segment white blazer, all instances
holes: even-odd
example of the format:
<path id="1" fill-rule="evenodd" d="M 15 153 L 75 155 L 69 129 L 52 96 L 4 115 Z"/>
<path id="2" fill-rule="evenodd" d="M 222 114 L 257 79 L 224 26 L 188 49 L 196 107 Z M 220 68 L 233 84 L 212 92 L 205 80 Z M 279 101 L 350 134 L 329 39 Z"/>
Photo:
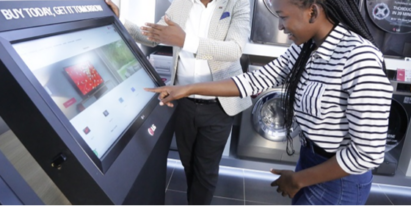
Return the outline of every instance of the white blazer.
<path id="1" fill-rule="evenodd" d="M 217 5 L 212 17 L 208 34 L 208 38 L 201 38 L 196 58 L 200 59 L 207 60 L 212 74 L 213 81 L 223 80 L 242 73 L 242 68 L 240 64 L 240 58 L 250 33 L 250 9 L 249 0 L 216 0 Z M 166 12 L 167 15 L 184 30 L 189 13 L 193 4 L 193 0 L 174 0 Z M 243 98 L 237 97 L 218 97 L 219 100 L 224 110 L 228 115 L 232 116 L 237 114 L 252 105 L 250 97 Z M 156 42 L 148 41 L 146 37 L 142 35 L 138 26 L 126 20 L 125 27 L 133 38 L 138 42 L 147 46 L 153 47 L 158 45 Z M 173 68 L 171 78 L 171 84 L 174 84 L 175 77 L 178 63 L 178 59 L 181 48 L 173 46 Z M 167 25 L 162 17 L 158 24 Z M 223 14 L 225 18 L 221 18 Z"/>

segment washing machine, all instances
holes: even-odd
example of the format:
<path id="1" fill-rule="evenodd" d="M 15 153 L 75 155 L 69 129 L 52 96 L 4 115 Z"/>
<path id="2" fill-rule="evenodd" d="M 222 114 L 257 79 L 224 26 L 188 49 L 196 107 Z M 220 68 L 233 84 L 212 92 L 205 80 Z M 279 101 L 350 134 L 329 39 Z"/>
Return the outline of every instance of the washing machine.
<path id="1" fill-rule="evenodd" d="M 236 153 L 239 158 L 275 162 L 283 162 L 294 163 L 298 161 L 300 146 L 300 141 L 298 137 L 299 131 L 297 124 L 293 124 L 291 136 L 293 137 L 293 148 L 295 152 L 293 155 L 289 156 L 286 151 L 287 146 L 286 135 L 286 130 L 284 126 L 284 117 L 283 119 L 284 110 L 282 107 L 282 98 L 284 94 L 283 88 L 277 87 L 266 91 L 258 95 L 252 97 L 253 106 L 242 112 Z M 259 69 L 264 65 L 273 60 L 273 58 L 250 56 L 250 63 L 248 71 Z"/>
<path id="2" fill-rule="evenodd" d="M 392 176 L 395 175 L 405 139 L 410 137 L 406 136 L 407 132 L 410 128 L 411 104 L 411 82 L 400 82 L 392 80 L 391 82 L 394 89 L 391 106 L 386 146 L 384 162 L 377 168 L 373 170 L 374 175 L 375 174 Z"/>
<path id="3" fill-rule="evenodd" d="M 411 2 L 407 0 L 359 0 L 359 7 L 365 22 L 371 33 L 377 46 L 382 52 L 386 56 L 394 58 L 398 58 L 411 57 Z"/>
<path id="4" fill-rule="evenodd" d="M 288 39 L 288 35 L 278 29 L 279 25 L 279 19 L 273 8 L 273 0 L 253 0 L 254 4 L 251 23 L 251 34 L 250 38 L 253 43 L 274 45 L 283 46 L 288 46 L 292 44 L 292 41 Z"/>
<path id="5" fill-rule="evenodd" d="M 371 33 L 377 46 L 386 57 L 397 58 L 411 57 L 411 16 L 409 15 L 411 10 L 411 3 L 407 0 L 359 0 L 359 8 L 367 26 Z M 377 168 L 373 170 L 374 174 L 389 175 L 394 175 L 397 168 L 399 158 L 402 150 L 402 146 L 407 132 L 411 114 L 410 110 L 411 98 L 410 83 L 402 82 L 398 82 L 391 78 L 394 89 L 390 114 L 389 125 L 385 157 L 384 162 Z M 394 75 L 387 75 L 396 77 L 395 71 L 388 71 Z"/>

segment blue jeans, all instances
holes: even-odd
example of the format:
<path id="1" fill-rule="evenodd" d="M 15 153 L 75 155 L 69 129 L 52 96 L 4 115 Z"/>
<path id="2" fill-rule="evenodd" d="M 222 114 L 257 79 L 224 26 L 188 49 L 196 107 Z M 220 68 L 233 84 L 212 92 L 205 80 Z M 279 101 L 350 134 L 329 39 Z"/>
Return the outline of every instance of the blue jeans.
<path id="1" fill-rule="evenodd" d="M 369 171 L 360 175 L 351 175 L 331 181 L 321 183 L 303 188 L 296 194 L 292 200 L 292 205 L 364 205 L 368 198 L 370 191 L 373 177 L 371 171 Z M 311 146 L 301 147 L 299 162 L 297 163 L 296 172 L 325 162 L 328 159 L 315 153 Z"/>

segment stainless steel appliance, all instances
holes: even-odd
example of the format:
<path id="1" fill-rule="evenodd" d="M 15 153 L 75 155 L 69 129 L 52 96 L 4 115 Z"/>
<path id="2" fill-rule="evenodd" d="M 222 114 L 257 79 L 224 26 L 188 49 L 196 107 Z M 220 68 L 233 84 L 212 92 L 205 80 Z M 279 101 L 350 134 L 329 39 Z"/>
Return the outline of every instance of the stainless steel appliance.
<path id="1" fill-rule="evenodd" d="M 411 2 L 404 0 L 359 0 L 359 7 L 366 24 L 370 31 L 378 48 L 382 51 L 385 56 L 397 58 L 411 57 L 411 14 Z M 411 111 L 411 83 L 403 82 L 398 82 L 393 80 L 392 83 L 394 90 L 390 114 L 386 148 L 384 162 L 377 168 L 373 170 L 373 174 L 388 175 L 394 175 L 397 169 L 403 146 L 409 126 Z M 393 71 L 388 71 L 393 73 Z"/>
<path id="2" fill-rule="evenodd" d="M 387 137 L 387 142 L 384 161 L 378 168 L 374 169 L 373 173 L 383 175 L 395 175 L 405 139 L 410 137 L 406 136 L 409 127 L 411 112 L 411 82 L 403 82 L 391 81 L 394 88 L 390 113 L 389 121 L 389 125 Z"/>
<path id="3" fill-rule="evenodd" d="M 286 151 L 287 144 L 286 139 L 286 132 L 284 126 L 282 99 L 284 92 L 282 88 L 273 88 L 258 95 L 252 99 L 254 105 L 242 112 L 237 150 L 237 156 L 241 158 L 246 158 L 271 161 L 289 162 L 293 163 L 297 161 L 299 156 L 300 142 L 298 136 L 299 128 L 294 125 L 292 134 L 293 140 L 293 146 L 295 153 L 291 156 L 288 155 Z M 250 63 L 249 70 L 259 69 L 263 65 L 269 62 L 271 58 L 260 58 L 257 60 L 250 55 Z"/>
<path id="4" fill-rule="evenodd" d="M 288 39 L 288 35 L 284 34 L 284 32 L 278 29 L 279 25 L 279 19 L 273 10 L 272 3 L 273 0 L 254 0 L 254 7 L 252 20 L 251 37 L 251 41 L 255 43 L 264 44 L 278 45 L 283 46 L 288 46 L 293 42 Z"/>

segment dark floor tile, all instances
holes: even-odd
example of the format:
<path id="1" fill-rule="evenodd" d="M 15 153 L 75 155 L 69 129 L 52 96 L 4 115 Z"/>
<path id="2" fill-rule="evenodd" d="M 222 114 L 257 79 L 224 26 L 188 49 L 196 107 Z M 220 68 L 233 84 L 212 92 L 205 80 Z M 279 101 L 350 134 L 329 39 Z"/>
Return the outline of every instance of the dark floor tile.
<path id="1" fill-rule="evenodd" d="M 411 194 L 407 195 L 399 195 L 391 194 L 387 194 L 389 200 L 395 205 L 411 205 Z"/>
<path id="2" fill-rule="evenodd" d="M 246 201 L 245 204 L 248 205 L 272 205 L 269 203 L 264 203 L 258 202 Z"/>
<path id="3" fill-rule="evenodd" d="M 216 190 L 214 194 L 216 196 L 237 199 L 244 199 L 244 190 L 243 183 L 242 170 L 234 169 L 225 169 L 220 170 L 219 180 L 217 184 Z M 187 188 L 186 179 L 183 168 L 178 167 L 174 167 L 174 171 L 169 184 L 168 189 L 178 191 L 186 192 Z"/>
<path id="4" fill-rule="evenodd" d="M 411 205 L 411 188 L 399 187 L 393 186 L 379 185 L 379 187 L 386 195 L 393 205 Z"/>
<path id="5" fill-rule="evenodd" d="M 186 192 L 187 188 L 186 179 L 184 171 L 182 168 L 175 167 L 174 170 L 173 174 L 171 178 L 170 183 L 168 187 L 168 189 L 173 190 L 179 191 Z"/>
<path id="6" fill-rule="evenodd" d="M 186 193 L 184 192 L 168 190 L 166 191 L 165 200 L 165 205 L 187 205 L 187 200 Z"/>
<path id="7" fill-rule="evenodd" d="M 271 183 L 276 177 L 268 172 L 257 172 L 245 170 L 244 174 L 245 178 L 245 200 L 247 201 L 261 203 L 265 203 L 275 205 L 291 205 L 291 199 L 287 197 L 284 197 L 280 194 L 276 192 L 276 188 L 270 186 Z"/>
<path id="8" fill-rule="evenodd" d="M 232 199 L 220 197 L 214 196 L 212 201 L 211 204 L 212 205 L 244 205 L 244 201 L 239 199 Z"/>
<path id="9" fill-rule="evenodd" d="M 383 192 L 379 192 L 371 191 L 371 192 L 367 201 L 365 205 L 392 205 L 392 204 L 385 194 Z"/>
<path id="10" fill-rule="evenodd" d="M 244 186 L 243 171 L 239 169 L 233 168 L 221 168 L 220 170 L 219 177 L 216 189 L 214 195 L 216 196 L 228 198 L 244 200 Z"/>
<path id="11" fill-rule="evenodd" d="M 174 169 L 174 167 L 167 167 L 166 181 L 165 185 L 166 183 L 166 189 L 168 189 L 168 186 L 170 182 Z"/>

